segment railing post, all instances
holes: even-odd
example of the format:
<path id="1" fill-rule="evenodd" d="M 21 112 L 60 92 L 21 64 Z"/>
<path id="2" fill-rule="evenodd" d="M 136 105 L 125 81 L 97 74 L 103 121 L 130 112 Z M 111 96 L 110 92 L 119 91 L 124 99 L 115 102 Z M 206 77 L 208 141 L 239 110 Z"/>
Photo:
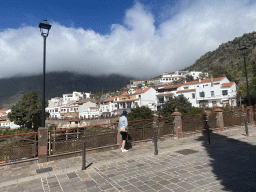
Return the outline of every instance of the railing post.
<path id="1" fill-rule="evenodd" d="M 175 117 L 174 122 L 174 138 L 181 138 L 183 137 L 182 130 L 182 124 L 181 113 L 177 111 L 179 110 L 177 109 L 175 109 L 175 112 L 171 115 Z"/>
<path id="2" fill-rule="evenodd" d="M 254 118 L 254 114 L 255 116 L 254 111 L 254 110 L 253 106 L 247 106 L 247 109 L 249 109 L 249 119 L 248 119 L 250 123 L 254 123 L 255 125 Z"/>
<path id="3" fill-rule="evenodd" d="M 218 126 L 220 131 L 224 131 L 224 127 L 223 116 L 223 110 L 219 108 L 215 109 L 214 112 L 218 113 L 216 115 L 217 123 L 216 121 L 217 126 L 217 128 Z"/>
<path id="4" fill-rule="evenodd" d="M 48 135 L 48 128 L 44 127 L 40 127 L 38 130 L 39 134 L 38 132 L 38 162 L 40 163 L 47 162 L 47 151 Z"/>

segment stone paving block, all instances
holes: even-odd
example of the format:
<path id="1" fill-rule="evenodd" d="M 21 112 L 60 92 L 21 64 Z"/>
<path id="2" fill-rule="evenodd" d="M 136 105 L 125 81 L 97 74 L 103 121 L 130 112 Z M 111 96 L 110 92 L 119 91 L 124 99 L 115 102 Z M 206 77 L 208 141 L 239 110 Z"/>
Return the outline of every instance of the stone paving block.
<path id="1" fill-rule="evenodd" d="M 86 185 L 86 187 L 93 187 L 98 185 L 95 181 L 91 180 L 92 181 L 84 181 L 84 182 Z"/>
<path id="2" fill-rule="evenodd" d="M 181 182 L 176 185 L 178 185 L 183 188 L 188 189 L 186 190 L 191 190 L 195 188 L 197 188 L 193 185 L 185 182 Z"/>
<path id="3" fill-rule="evenodd" d="M 137 188 L 142 191 L 150 191 L 154 190 L 150 187 L 146 185 L 141 185 L 143 186 L 138 186 Z"/>
<path id="4" fill-rule="evenodd" d="M 52 192 L 62 192 L 62 190 L 60 186 L 56 187 L 54 187 L 49 190 Z"/>
<path id="5" fill-rule="evenodd" d="M 99 189 L 104 190 L 106 190 L 114 187 L 110 184 L 108 182 L 107 184 L 103 184 L 98 186 Z"/>
<path id="6" fill-rule="evenodd" d="M 105 192 L 118 192 L 118 189 L 114 188 L 109 189 L 105 190 Z"/>
<path id="7" fill-rule="evenodd" d="M 183 188 L 177 188 L 172 190 L 175 192 L 186 192 L 187 190 Z"/>
<path id="8" fill-rule="evenodd" d="M 62 188 L 64 192 L 68 192 L 75 191 L 75 188 L 73 186 L 67 185 L 69 186 L 62 186 Z"/>
<path id="9" fill-rule="evenodd" d="M 156 185 L 151 185 L 150 187 L 156 190 L 160 190 L 165 188 L 163 186 L 159 184 L 154 184 Z"/>

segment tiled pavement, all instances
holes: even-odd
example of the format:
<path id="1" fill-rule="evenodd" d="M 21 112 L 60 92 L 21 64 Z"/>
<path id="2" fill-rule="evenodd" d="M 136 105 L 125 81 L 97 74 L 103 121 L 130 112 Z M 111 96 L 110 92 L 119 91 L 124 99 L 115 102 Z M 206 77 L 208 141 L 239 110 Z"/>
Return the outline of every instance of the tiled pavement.
<path id="1" fill-rule="evenodd" d="M 58 191 L 90 191 L 88 192 L 101 191 L 111 192 L 118 191 L 159 191 L 163 192 L 172 191 L 180 192 L 185 191 L 256 191 L 256 171 L 255 167 L 256 155 L 256 127 L 250 124 L 249 129 L 249 137 L 245 136 L 245 131 L 243 127 L 217 132 L 211 133 L 211 145 L 207 144 L 205 136 L 196 136 L 180 139 L 167 139 L 158 143 L 159 155 L 155 156 L 153 142 L 139 146 L 135 146 L 126 153 L 122 153 L 120 149 L 86 155 L 87 164 L 92 163 L 85 171 L 81 170 L 81 157 L 76 157 L 39 164 L 21 164 L 14 166 L 10 166 L 0 167 L 0 191 L 49 191 L 53 192 Z M 37 174 L 36 170 L 51 167 L 52 171 Z"/>

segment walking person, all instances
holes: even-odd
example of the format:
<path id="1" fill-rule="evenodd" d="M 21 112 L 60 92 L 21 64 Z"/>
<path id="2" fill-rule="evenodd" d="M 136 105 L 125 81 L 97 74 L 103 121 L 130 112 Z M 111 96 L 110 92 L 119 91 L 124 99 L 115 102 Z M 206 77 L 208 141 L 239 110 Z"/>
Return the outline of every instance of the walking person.
<path id="1" fill-rule="evenodd" d="M 119 123 L 119 131 L 122 136 L 122 145 L 121 150 L 122 152 L 126 152 L 129 151 L 125 149 L 126 139 L 127 141 L 128 129 L 128 123 L 126 115 L 127 117 L 127 112 L 128 111 L 124 110 L 121 117 L 120 116 Z"/>

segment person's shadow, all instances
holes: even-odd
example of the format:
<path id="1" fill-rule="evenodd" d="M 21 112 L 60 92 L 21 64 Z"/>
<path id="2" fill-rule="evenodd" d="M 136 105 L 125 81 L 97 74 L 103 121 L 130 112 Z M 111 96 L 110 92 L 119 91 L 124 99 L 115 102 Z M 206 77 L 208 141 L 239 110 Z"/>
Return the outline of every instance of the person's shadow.
<path id="1" fill-rule="evenodd" d="M 132 139 L 130 135 L 129 134 L 128 132 L 127 136 L 128 134 L 127 138 L 128 136 L 126 143 L 125 148 L 128 150 L 132 149 Z"/>
<path id="2" fill-rule="evenodd" d="M 205 134 L 197 139 L 199 141 L 204 141 L 203 145 L 207 151 L 211 159 L 210 162 L 210 166 L 213 168 L 212 171 L 220 182 L 223 187 L 223 191 L 256 191 L 256 146 L 250 144 L 246 142 L 240 141 L 235 139 L 231 139 L 223 135 L 215 133 L 210 133 L 211 142 L 210 146 L 208 143 L 207 134 Z"/>

